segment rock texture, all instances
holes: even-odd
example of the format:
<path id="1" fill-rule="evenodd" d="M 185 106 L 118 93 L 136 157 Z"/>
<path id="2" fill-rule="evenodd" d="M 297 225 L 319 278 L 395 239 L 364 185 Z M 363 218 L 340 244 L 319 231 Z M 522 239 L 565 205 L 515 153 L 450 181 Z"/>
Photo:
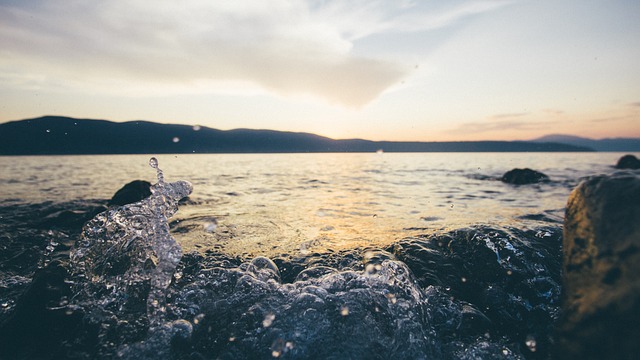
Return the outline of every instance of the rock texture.
<path id="1" fill-rule="evenodd" d="M 564 251 L 563 268 L 564 272 L 563 317 L 558 328 L 557 359 L 627 359 L 636 358 L 640 352 L 640 248 L 640 172 L 631 171 L 593 177 L 581 183 L 570 195 L 567 206 L 564 227 Z"/>
<path id="2" fill-rule="evenodd" d="M 504 182 L 517 185 L 538 183 L 539 182 L 544 182 L 549 180 L 548 176 L 540 172 L 527 168 L 521 169 L 517 168 L 509 171 L 504 174 L 501 179 Z"/>
<path id="3" fill-rule="evenodd" d="M 615 167 L 619 169 L 640 169 L 640 160 L 633 155 L 628 154 L 630 155 L 625 155 L 620 158 L 617 163 Z"/>
<path id="4" fill-rule="evenodd" d="M 115 193 L 109 203 L 110 205 L 114 205 L 121 206 L 139 201 L 152 195 L 150 189 L 151 185 L 148 181 L 140 180 L 135 180 L 125 185 Z"/>

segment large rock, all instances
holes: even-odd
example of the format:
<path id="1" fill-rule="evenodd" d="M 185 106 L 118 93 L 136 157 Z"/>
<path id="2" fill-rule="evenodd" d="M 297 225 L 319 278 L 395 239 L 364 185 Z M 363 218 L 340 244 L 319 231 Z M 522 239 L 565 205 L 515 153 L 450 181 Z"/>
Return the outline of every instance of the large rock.
<path id="1" fill-rule="evenodd" d="M 549 180 L 548 176 L 540 172 L 527 168 L 522 169 L 516 168 L 507 172 L 502 176 L 501 180 L 504 182 L 517 185 L 537 183 L 540 182 L 544 182 Z"/>
<path id="2" fill-rule="evenodd" d="M 558 327 L 557 359 L 635 359 L 640 353 L 640 258 L 640 172 L 620 172 L 608 176 L 604 175 L 593 177 L 581 183 L 571 194 L 568 201 L 564 226 L 564 265 L 563 317 Z"/>
<path id="3" fill-rule="evenodd" d="M 621 157 L 618 161 L 615 167 L 619 169 L 640 169 L 640 160 L 633 155 L 628 154 Z"/>
<path id="4" fill-rule="evenodd" d="M 152 194 L 150 190 L 151 185 L 148 181 L 140 180 L 135 180 L 125 185 L 115 193 L 109 203 L 110 205 L 114 205 L 121 206 L 139 201 L 148 197 Z"/>

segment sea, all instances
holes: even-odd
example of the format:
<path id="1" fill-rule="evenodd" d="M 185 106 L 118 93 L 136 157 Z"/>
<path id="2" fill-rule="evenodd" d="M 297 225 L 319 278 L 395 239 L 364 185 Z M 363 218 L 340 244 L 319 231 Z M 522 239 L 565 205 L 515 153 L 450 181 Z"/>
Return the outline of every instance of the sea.
<path id="1" fill-rule="evenodd" d="M 555 324 L 561 316 L 562 228 L 565 204 L 572 189 L 589 176 L 612 173 L 620 153 L 375 153 L 109 155 L 93 156 L 0 156 L 0 350 L 0 358 L 17 359 L 165 358 L 170 359 L 544 359 L 552 357 Z M 110 207 L 108 201 L 124 184 L 136 179 L 151 181 L 153 194 L 142 202 Z M 501 181 L 502 174 L 515 168 L 530 168 L 546 174 L 550 181 L 514 186 Z"/>

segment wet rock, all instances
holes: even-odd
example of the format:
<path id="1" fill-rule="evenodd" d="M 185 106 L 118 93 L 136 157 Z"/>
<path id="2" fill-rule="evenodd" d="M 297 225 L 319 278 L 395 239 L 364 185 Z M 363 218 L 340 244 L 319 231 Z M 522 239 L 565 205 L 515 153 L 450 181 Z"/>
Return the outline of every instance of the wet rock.
<path id="1" fill-rule="evenodd" d="M 502 176 L 501 181 L 508 183 L 517 185 L 538 183 L 541 182 L 545 182 L 549 180 L 548 176 L 540 172 L 527 168 L 522 169 L 516 168 L 507 172 Z"/>
<path id="2" fill-rule="evenodd" d="M 618 161 L 615 167 L 619 169 L 640 169 L 640 160 L 633 155 L 628 154 L 621 157 Z"/>
<path id="3" fill-rule="evenodd" d="M 433 318 L 434 325 L 445 338 L 454 333 L 457 338 L 471 338 L 488 333 L 493 337 L 509 338 L 512 342 L 524 345 L 528 336 L 534 336 L 538 345 L 535 353 L 523 347 L 523 352 L 532 358 L 543 358 L 550 353 L 551 336 L 559 310 L 561 271 L 561 230 L 557 228 L 542 228 L 524 231 L 511 229 L 477 226 L 455 230 L 418 239 L 412 238 L 405 239 L 394 245 L 391 250 L 396 257 L 408 265 L 423 288 L 435 287 L 446 292 L 447 296 L 464 302 L 458 313 L 448 313 Z"/>
<path id="4" fill-rule="evenodd" d="M 150 188 L 151 186 L 150 182 L 142 180 L 135 180 L 125 185 L 115 193 L 109 202 L 109 205 L 114 205 L 121 206 L 137 202 L 150 196 L 151 194 Z"/>
<path id="5" fill-rule="evenodd" d="M 608 359 L 630 359 L 640 352 L 640 280 L 637 275 L 640 271 L 640 174 L 636 172 L 620 172 L 610 175 L 595 176 L 581 183 L 570 195 L 566 212 L 564 231 L 564 286 L 563 307 L 564 313 L 558 332 L 557 358 Z"/>
<path id="6" fill-rule="evenodd" d="M 68 341 L 74 338 L 82 320 L 82 314 L 77 312 L 75 308 L 68 306 L 68 298 L 72 296 L 69 285 L 65 281 L 68 274 L 61 262 L 53 262 L 47 267 L 39 270 L 35 275 L 32 282 L 21 297 L 15 311 L 5 321 L 0 324 L 0 345 L 1 353 L 0 358 L 13 359 L 25 359 L 29 358 L 48 359 L 65 358 L 64 348 L 56 345 L 62 342 Z"/>

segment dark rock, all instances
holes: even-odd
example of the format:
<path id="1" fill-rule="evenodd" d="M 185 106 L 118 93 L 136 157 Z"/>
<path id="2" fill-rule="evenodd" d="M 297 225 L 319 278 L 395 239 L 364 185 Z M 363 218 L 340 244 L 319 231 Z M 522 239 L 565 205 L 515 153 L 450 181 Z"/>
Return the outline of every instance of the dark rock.
<path id="1" fill-rule="evenodd" d="M 633 155 L 628 154 L 630 155 L 625 155 L 620 158 L 615 166 L 616 168 L 621 169 L 640 169 L 640 160 Z"/>
<path id="2" fill-rule="evenodd" d="M 150 196 L 151 194 L 150 189 L 151 185 L 148 181 L 140 180 L 135 180 L 125 185 L 115 193 L 109 203 L 111 205 L 116 205 L 120 206 L 128 204 L 137 202 Z"/>
<path id="3" fill-rule="evenodd" d="M 15 359 L 47 359 L 66 358 L 64 347 L 61 343 L 72 341 L 78 334 L 82 321 L 83 314 L 72 306 L 68 306 L 68 300 L 72 295 L 70 287 L 66 281 L 68 272 L 61 262 L 53 262 L 48 266 L 39 270 L 35 275 L 32 282 L 21 297 L 15 310 L 0 326 L 0 349 L 3 349 L 0 358 Z"/>
<path id="4" fill-rule="evenodd" d="M 527 168 L 521 169 L 517 168 L 509 171 L 504 174 L 501 179 L 503 182 L 517 185 L 537 183 L 541 182 L 545 182 L 549 180 L 548 176 L 540 172 Z"/>
<path id="5" fill-rule="evenodd" d="M 463 338 L 488 333 L 492 336 L 509 338 L 512 342 L 524 345 L 528 337 L 534 337 L 537 344 L 535 354 L 529 349 L 523 350 L 529 359 L 546 357 L 549 353 L 557 314 L 560 310 L 561 274 L 561 229 L 545 227 L 534 230 L 523 230 L 477 226 L 433 235 L 419 239 L 409 238 L 394 244 L 390 250 L 397 258 L 408 265 L 422 288 L 434 287 L 446 290 L 448 296 L 462 301 L 467 305 L 460 309 L 462 315 L 461 324 L 451 320 L 459 316 L 452 313 L 434 318 L 433 325 L 443 337 L 452 336 Z M 441 308 L 434 311 L 443 312 L 447 309 Z"/>
<path id="6" fill-rule="evenodd" d="M 640 265 L 640 172 L 620 172 L 609 175 L 595 176 L 581 183 L 570 195 L 566 211 L 564 230 L 564 272 L 563 317 L 559 325 L 556 354 L 558 359 L 632 359 L 640 352 L 640 325 Z"/>

